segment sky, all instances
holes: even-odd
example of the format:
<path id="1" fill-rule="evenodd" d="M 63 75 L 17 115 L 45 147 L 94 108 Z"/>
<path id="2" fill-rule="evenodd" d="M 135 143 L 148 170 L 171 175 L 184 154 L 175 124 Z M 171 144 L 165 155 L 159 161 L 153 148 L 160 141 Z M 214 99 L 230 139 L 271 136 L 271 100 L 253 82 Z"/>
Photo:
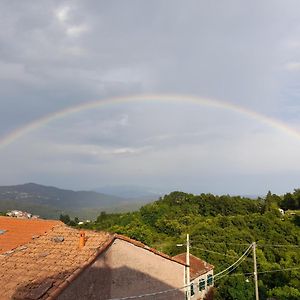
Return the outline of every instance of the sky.
<path id="1" fill-rule="evenodd" d="M 195 193 L 209 192 L 219 194 L 264 195 L 269 190 L 278 193 L 288 192 L 300 186 L 300 1 L 220 1 L 154 1 L 135 0 L 129 1 L 24 1 L 2 0 L 0 7 L 0 143 L 15 132 L 40 119 L 72 107 L 86 104 L 92 101 L 108 103 L 49 120 L 22 134 L 0 149 L 0 186 L 33 182 L 77 190 L 97 188 L 108 185 L 142 186 L 164 192 L 179 190 Z M 189 96 L 214 100 L 243 108 L 253 114 L 242 114 L 234 110 L 189 101 Z M 299 136 L 290 134 L 254 117 L 256 113 L 283 123 L 289 128 L 299 132 Z M 176 101 L 162 101 L 163 95 L 176 95 Z M 108 99 L 122 97 L 128 100 L 114 103 Z M 130 99 L 133 95 L 141 97 L 140 101 Z M 143 95 L 153 95 L 146 102 Z"/>

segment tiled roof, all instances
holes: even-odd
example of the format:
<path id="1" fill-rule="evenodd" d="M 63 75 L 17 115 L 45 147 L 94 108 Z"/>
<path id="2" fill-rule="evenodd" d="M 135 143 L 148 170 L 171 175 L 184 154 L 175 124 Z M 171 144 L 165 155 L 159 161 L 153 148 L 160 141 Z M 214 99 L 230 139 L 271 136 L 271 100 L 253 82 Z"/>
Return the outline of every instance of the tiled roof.
<path id="1" fill-rule="evenodd" d="M 199 276 L 204 274 L 213 269 L 214 269 L 214 266 L 210 264 L 191 254 L 190 253 L 189 259 L 190 257 L 190 275 L 191 279 L 194 279 Z M 186 263 L 186 253 L 182 253 L 172 257 L 184 263 Z"/>
<path id="2" fill-rule="evenodd" d="M 10 232 L 17 232 L 21 238 L 22 227 L 26 233 L 27 237 L 23 243 L 19 242 L 17 248 L 15 243 L 11 245 L 15 246 L 0 255 L 0 282 L 6 284 L 1 284 L 0 300 L 5 299 L 53 299 L 64 289 L 87 267 L 117 239 L 123 240 L 174 262 L 184 265 L 185 263 L 179 259 L 173 258 L 145 245 L 138 241 L 134 240 L 122 235 L 113 235 L 103 232 L 85 231 L 86 242 L 83 248 L 79 250 L 79 230 L 69 227 L 58 221 L 26 220 L 6 218 L 11 225 Z M 12 238 L 8 230 L 2 235 L 8 239 Z M 38 228 L 36 224 L 41 224 L 41 230 L 37 232 Z M 36 228 L 34 232 L 27 228 Z M 32 239 L 32 233 L 36 236 Z M 48 223 L 48 229 L 45 227 Z M 5 244 L 9 244 L 8 240 Z"/>
<path id="3" fill-rule="evenodd" d="M 0 254 L 6 252 L 31 241 L 33 237 L 36 237 L 43 234 L 57 225 L 62 224 L 60 221 L 49 220 L 35 219 L 21 219 L 9 217 L 0 216 L 0 230 L 4 231 L 0 236 Z"/>
<path id="4" fill-rule="evenodd" d="M 46 233 L 16 248 L 12 251 L 7 252 L 0 255 L 0 276 L 1 288 L 0 299 L 46 299 L 50 296 L 54 296 L 62 290 L 86 267 L 91 264 L 98 255 L 108 247 L 114 238 L 107 233 L 101 232 L 85 231 L 86 243 L 82 249 L 79 249 L 79 230 L 65 226 L 62 222 L 58 222 Z"/>

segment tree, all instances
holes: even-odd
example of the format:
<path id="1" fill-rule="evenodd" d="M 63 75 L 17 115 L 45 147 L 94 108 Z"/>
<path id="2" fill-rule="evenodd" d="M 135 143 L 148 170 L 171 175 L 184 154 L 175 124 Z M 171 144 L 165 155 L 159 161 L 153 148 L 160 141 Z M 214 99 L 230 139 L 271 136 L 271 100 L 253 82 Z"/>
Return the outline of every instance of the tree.
<path id="1" fill-rule="evenodd" d="M 60 218 L 59 216 L 60 221 L 61 221 L 66 224 L 69 225 L 71 220 L 68 214 L 60 214 Z"/>
<path id="2" fill-rule="evenodd" d="M 284 287 L 277 287 L 273 289 L 268 293 L 270 297 L 271 296 L 273 296 L 277 298 L 275 299 L 282 300 L 296 300 L 300 299 L 300 293 L 299 289 L 287 286 L 282 286 Z"/>
<path id="3" fill-rule="evenodd" d="M 88 224 L 86 228 L 102 230 L 120 233 L 143 242 L 172 256 L 183 251 L 175 244 L 184 243 L 186 231 L 190 233 L 192 247 L 191 252 L 198 257 L 214 265 L 216 274 L 225 269 L 239 257 L 250 243 L 254 240 L 258 242 L 257 255 L 257 259 L 259 271 L 267 271 L 294 267 L 300 265 L 300 253 L 296 247 L 288 247 L 299 243 L 300 229 L 300 218 L 296 213 L 294 218 L 278 218 L 276 214 L 279 202 L 281 206 L 288 197 L 295 199 L 300 198 L 300 190 L 296 190 L 295 193 L 282 198 L 269 192 L 264 199 L 249 199 L 236 196 L 215 196 L 211 194 L 192 195 L 178 192 L 167 195 L 155 202 L 146 205 L 137 212 L 118 214 L 109 214 L 101 213 L 96 222 Z M 272 297 L 278 300 L 286 299 L 290 300 L 299 299 L 296 290 L 299 286 L 300 275 L 299 270 L 285 272 L 263 273 L 259 278 L 259 285 L 260 299 L 266 299 Z M 252 264 L 246 259 L 233 273 L 215 282 L 216 292 L 214 296 L 214 300 L 253 299 L 254 293 L 253 280 L 242 275 L 235 276 L 234 272 L 239 273 L 253 273 Z M 287 247 L 278 247 L 266 246 L 278 244 L 287 245 Z M 266 214 L 260 213 L 266 209 Z"/>
<path id="4" fill-rule="evenodd" d="M 271 211 L 272 201 L 272 196 L 271 191 L 268 191 L 268 192 L 265 199 L 265 205 L 264 212 L 266 212 Z"/>
<path id="5" fill-rule="evenodd" d="M 281 205 L 284 210 L 293 209 L 292 207 L 294 206 L 294 198 L 292 194 L 290 193 L 286 193 L 288 194 L 285 194 L 283 198 L 282 205 Z"/>

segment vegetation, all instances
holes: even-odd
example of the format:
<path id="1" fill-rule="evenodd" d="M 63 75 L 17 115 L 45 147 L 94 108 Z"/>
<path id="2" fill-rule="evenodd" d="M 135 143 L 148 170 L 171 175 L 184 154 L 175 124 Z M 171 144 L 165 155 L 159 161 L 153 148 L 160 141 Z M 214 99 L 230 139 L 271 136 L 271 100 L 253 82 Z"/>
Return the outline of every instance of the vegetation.
<path id="1" fill-rule="evenodd" d="M 38 215 L 43 218 L 58 219 L 60 214 L 68 214 L 73 217 L 78 216 L 84 219 L 95 219 L 102 210 L 113 212 L 117 212 L 132 211 L 138 209 L 147 202 L 144 200 L 139 201 L 136 199 L 127 199 L 90 191 L 77 191 L 67 190 L 31 183 L 11 186 L 0 186 L 0 211 L 5 211 L 16 210 L 27 211 L 33 214 Z"/>
<path id="2" fill-rule="evenodd" d="M 78 225 L 79 221 L 79 218 L 77 217 L 75 217 L 73 221 L 68 214 L 61 214 L 59 218 L 59 220 L 66 224 L 67 225 L 71 226 L 75 226 Z"/>
<path id="3" fill-rule="evenodd" d="M 245 250 L 252 241 L 257 241 L 257 259 L 259 272 L 266 272 L 259 274 L 259 283 L 260 299 L 278 299 L 293 300 L 300 299 L 300 270 L 295 269 L 282 272 L 268 272 L 273 270 L 300 267 L 300 217 L 295 210 L 299 209 L 300 189 L 293 193 L 289 193 L 281 197 L 270 192 L 264 199 L 259 198 L 255 200 L 234 196 L 217 196 L 210 194 L 193 195 L 181 192 L 174 192 L 153 203 L 143 206 L 139 211 L 130 213 L 109 214 L 102 212 L 95 222 L 83 225 L 83 227 L 99 230 L 104 230 L 124 234 L 145 243 L 171 255 L 175 255 L 186 250 L 175 245 L 184 242 L 186 233 L 190 233 L 191 239 L 191 253 L 214 265 L 216 273 L 231 265 Z M 224 300 L 235 299 L 254 299 L 253 263 L 251 254 L 235 271 L 215 282 L 216 289 L 214 299 Z M 280 207 L 289 211 L 283 216 L 279 210 Z"/>

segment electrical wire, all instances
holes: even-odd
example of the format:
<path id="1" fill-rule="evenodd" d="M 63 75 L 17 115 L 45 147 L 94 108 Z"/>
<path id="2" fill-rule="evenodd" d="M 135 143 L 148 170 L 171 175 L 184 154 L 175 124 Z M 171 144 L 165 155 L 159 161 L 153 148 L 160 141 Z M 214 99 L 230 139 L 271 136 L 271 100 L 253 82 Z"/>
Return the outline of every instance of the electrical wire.
<path id="1" fill-rule="evenodd" d="M 224 277 L 229 276 L 239 276 L 244 275 L 249 276 L 253 276 L 253 273 L 247 272 L 249 273 L 239 273 L 231 274 L 247 257 L 245 256 L 249 255 L 251 248 L 252 250 L 253 244 L 251 244 L 239 258 L 231 265 L 222 271 L 214 275 L 213 278 L 214 282 L 219 280 Z M 190 286 L 186 285 L 185 286 L 178 288 L 169 289 L 157 292 L 138 295 L 119 298 L 111 298 L 107 300 L 121 300 L 136 299 L 164 294 L 177 291 L 188 288 Z M 272 270 L 262 271 L 256 273 L 258 274 L 273 273 L 277 272 L 288 271 L 299 270 L 300 268 L 300 267 L 291 267 L 293 268 L 288 268 Z M 218 254 L 228 255 L 217 252 L 210 250 L 198 248 L 196 247 L 191 247 L 198 249 Z M 197 287 L 199 284 L 195 283 L 193 284 Z M 224 273 L 228 271 L 228 273 L 224 274 Z"/>
<path id="2" fill-rule="evenodd" d="M 244 257 L 248 255 L 253 245 L 254 244 L 251 244 L 242 255 L 238 260 L 228 267 L 222 271 L 214 275 L 214 278 L 221 275 L 222 274 L 226 272 L 231 269 L 237 264 L 239 265 L 243 260 Z M 235 269 L 234 267 L 233 271 Z"/>
<path id="3" fill-rule="evenodd" d="M 291 267 L 293 268 L 288 268 L 272 270 L 264 271 L 257 272 L 257 274 L 273 273 L 277 272 L 288 271 L 299 270 L 300 268 L 300 267 Z M 239 276 L 244 275 L 249 276 L 253 276 L 253 273 L 249 272 L 247 273 L 242 273 L 228 274 L 230 273 L 226 274 L 225 274 L 213 281 L 215 281 L 221 279 L 222 277 L 229 276 Z"/>
<path id="4" fill-rule="evenodd" d="M 228 275 L 234 271 L 243 261 L 242 259 L 240 262 L 231 269 L 229 271 L 227 274 L 223 274 L 223 275 L 216 278 L 214 276 L 214 281 L 216 281 L 222 278 L 223 277 Z M 248 251 L 247 256 L 249 253 Z"/>
<path id="5" fill-rule="evenodd" d="M 289 271 L 296 270 L 300 269 L 300 267 L 294 267 L 296 268 L 292 267 L 294 268 L 288 268 L 273 270 L 263 271 L 257 272 L 258 274 L 271 273 L 285 271 Z"/>
<path id="6" fill-rule="evenodd" d="M 223 253 L 210 250 L 206 249 L 193 246 L 192 246 L 189 248 L 200 250 L 211 253 L 220 255 L 233 258 L 235 259 L 239 256 L 237 255 L 231 255 Z M 245 259 L 250 260 L 252 261 L 253 260 L 249 258 L 245 258 Z M 248 243 L 247 246 L 249 245 Z"/>
<path id="7" fill-rule="evenodd" d="M 279 247 L 286 248 L 290 247 L 293 248 L 300 248 L 300 245 L 288 244 L 271 244 L 257 243 L 258 246 L 263 247 L 276 247 L 281 248 Z"/>
<path id="8" fill-rule="evenodd" d="M 179 288 L 175 288 L 161 291 L 152 293 L 145 294 L 133 296 L 124 297 L 120 298 L 112 298 L 106 300 L 119 300 L 136 299 L 151 296 L 153 296 L 167 293 L 177 291 L 184 289 L 185 289 L 189 286 L 187 285 L 184 286 Z"/>
<path id="9" fill-rule="evenodd" d="M 248 243 L 235 243 L 223 241 L 224 242 L 216 242 L 195 240 L 191 240 L 191 244 L 194 243 L 211 244 L 229 245 L 235 245 L 246 246 L 250 244 Z M 261 246 L 272 247 L 289 247 L 300 248 L 300 245 L 296 244 L 271 244 L 259 243 L 258 241 L 257 245 Z"/>
<path id="10" fill-rule="evenodd" d="M 180 288 L 177 288 L 165 290 L 158 292 L 145 294 L 133 296 L 124 297 L 120 298 L 111 298 L 107 300 L 119 300 L 136 299 L 149 296 L 153 296 L 167 293 L 177 291 L 184 289 L 188 287 L 188 285 L 187 285 Z M 297 267 L 293 268 L 288 268 L 273 270 L 263 271 L 257 272 L 258 274 L 271 273 L 277 272 L 288 271 L 296 270 L 300 269 L 300 267 Z M 237 273 L 233 274 L 227 273 L 228 274 L 224 274 L 218 278 L 214 279 L 214 281 L 216 281 L 226 276 L 239 276 L 244 275 L 249 276 L 253 276 L 253 273 Z M 241 263 L 241 261 L 234 269 L 229 272 L 231 272 Z M 193 284 L 197 287 L 200 285 L 198 284 Z M 221 273 L 221 272 L 217 274 L 214 277 L 217 275 Z M 248 249 L 244 252 L 246 253 L 246 252 Z"/>
<path id="11" fill-rule="evenodd" d="M 224 242 L 218 242 L 204 241 L 191 240 L 191 243 L 195 243 L 210 244 L 220 244 L 224 245 L 225 244 L 230 245 L 234 245 L 247 246 L 250 244 L 248 243 L 235 243 L 223 241 Z"/>

